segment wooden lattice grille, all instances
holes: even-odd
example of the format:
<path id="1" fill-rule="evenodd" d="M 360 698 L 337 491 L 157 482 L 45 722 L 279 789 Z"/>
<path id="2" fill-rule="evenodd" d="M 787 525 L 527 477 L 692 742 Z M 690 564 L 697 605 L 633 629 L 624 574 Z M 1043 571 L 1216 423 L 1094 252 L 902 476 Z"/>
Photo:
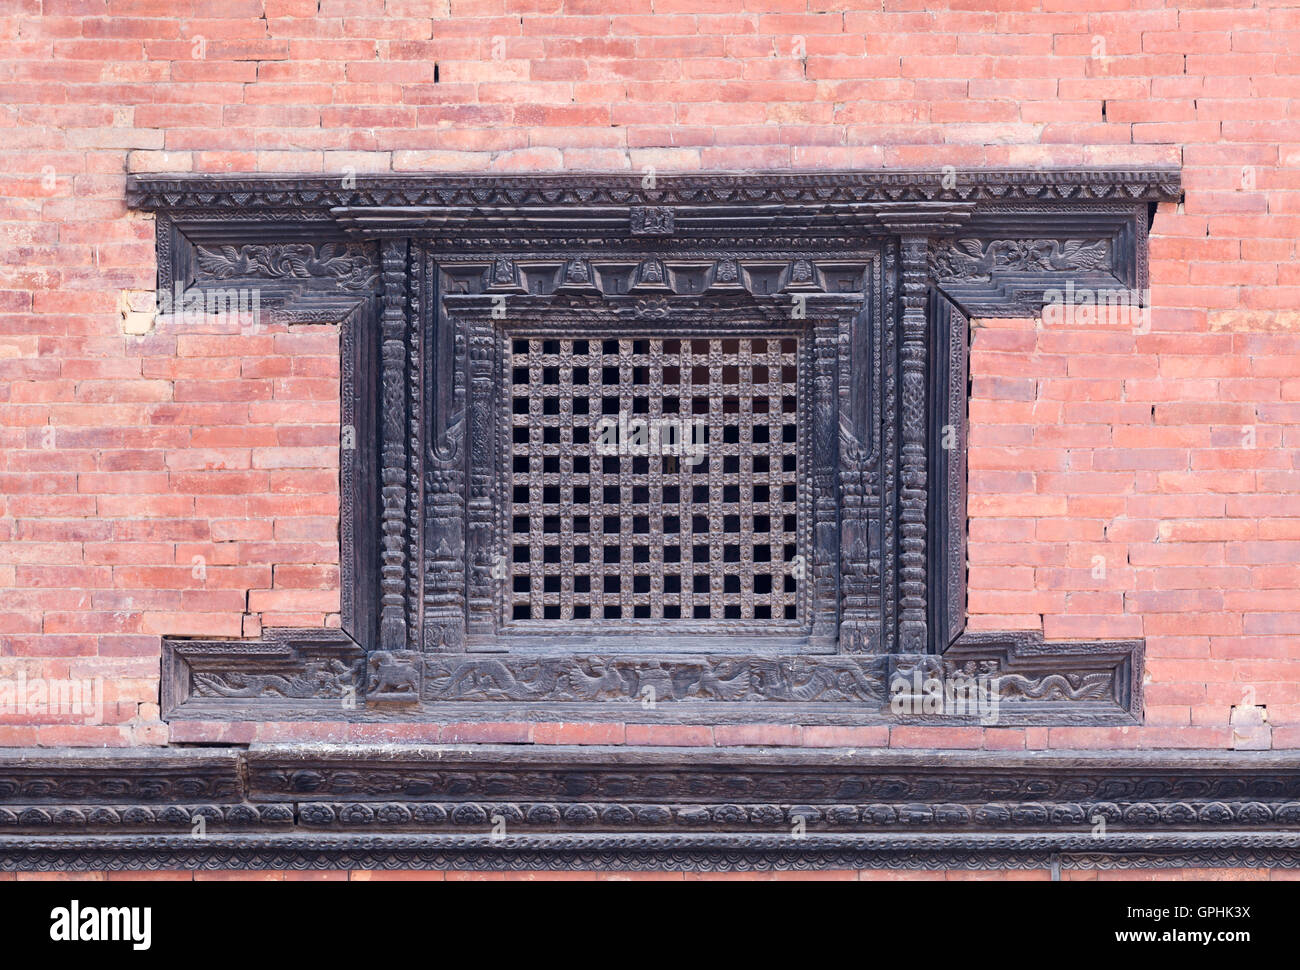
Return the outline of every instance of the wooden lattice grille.
<path id="1" fill-rule="evenodd" d="M 790 335 L 708 338 L 627 337 L 618 339 L 509 338 L 505 371 L 509 412 L 507 548 L 502 607 L 505 626 L 562 632 L 630 627 L 637 630 L 790 631 L 803 627 L 806 609 L 805 458 L 800 405 L 800 338 Z"/>

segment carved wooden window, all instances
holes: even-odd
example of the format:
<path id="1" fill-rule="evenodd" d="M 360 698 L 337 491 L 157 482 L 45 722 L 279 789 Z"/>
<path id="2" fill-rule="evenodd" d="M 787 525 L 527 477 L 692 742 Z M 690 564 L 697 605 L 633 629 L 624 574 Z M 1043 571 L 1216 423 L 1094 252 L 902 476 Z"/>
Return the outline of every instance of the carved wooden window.
<path id="1" fill-rule="evenodd" d="M 540 718 L 705 722 L 864 723 L 889 720 L 886 685 L 895 675 L 975 667 L 993 673 L 1016 704 L 1008 722 L 1131 722 L 1140 701 L 1140 641 L 1048 645 L 1028 634 L 964 634 L 966 362 L 970 316 L 1036 312 L 1053 288 L 1145 288 L 1145 236 L 1151 205 L 1179 195 L 1176 173 L 986 173 L 949 181 L 937 173 L 673 177 L 647 189 L 636 179 L 606 177 L 360 178 L 350 190 L 329 179 L 133 178 L 131 201 L 158 212 L 160 289 L 257 285 L 273 321 L 340 321 L 344 360 L 342 477 L 343 631 L 269 631 L 261 641 L 167 641 L 165 691 L 169 717 Z M 340 714 L 339 699 L 360 688 L 357 711 Z"/>

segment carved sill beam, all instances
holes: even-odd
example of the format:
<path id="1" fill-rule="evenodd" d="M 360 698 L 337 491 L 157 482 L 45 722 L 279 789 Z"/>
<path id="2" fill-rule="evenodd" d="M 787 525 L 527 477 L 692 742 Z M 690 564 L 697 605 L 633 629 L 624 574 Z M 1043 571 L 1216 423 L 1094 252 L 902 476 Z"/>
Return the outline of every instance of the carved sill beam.
<path id="1" fill-rule="evenodd" d="M 408 702 L 397 709 L 365 699 L 361 648 L 341 634 L 327 637 L 313 630 L 280 630 L 271 641 L 198 641 L 167 638 L 164 647 L 169 669 L 163 716 L 168 720 L 378 722 L 416 718 L 431 721 L 593 721 L 660 724 L 752 723 L 931 726 L 1126 725 L 1141 723 L 1142 641 L 1049 642 L 1034 634 L 966 634 L 943 654 L 741 656 L 674 652 L 639 655 L 424 654 L 417 659 L 419 690 L 408 696 L 384 699 Z M 980 693 L 936 709 L 933 697 L 937 681 Z M 647 687 L 654 687 L 655 704 L 646 706 Z"/>
<path id="2" fill-rule="evenodd" d="M 194 751 L 45 749 L 7 751 L 0 758 L 0 870 L 211 868 L 751 869 L 900 867 L 911 868 L 1250 866 L 1300 867 L 1300 765 L 1286 752 L 1005 752 L 812 749 L 714 749 L 686 764 L 679 749 L 527 746 L 359 746 L 322 744 Z M 491 831 L 504 820 L 504 839 Z M 204 838 L 192 835 L 201 818 Z"/>

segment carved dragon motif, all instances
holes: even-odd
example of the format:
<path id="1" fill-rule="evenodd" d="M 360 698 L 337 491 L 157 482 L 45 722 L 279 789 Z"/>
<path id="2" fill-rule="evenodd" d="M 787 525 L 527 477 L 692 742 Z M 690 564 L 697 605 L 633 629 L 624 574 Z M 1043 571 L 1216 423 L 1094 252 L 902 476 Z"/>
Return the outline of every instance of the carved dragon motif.
<path id="1" fill-rule="evenodd" d="M 994 273 L 1011 272 L 1056 272 L 1093 270 L 1107 266 L 1110 260 L 1110 244 L 1108 240 L 1054 239 L 1005 239 L 988 241 L 976 238 L 962 238 L 948 241 L 931 250 L 931 273 L 937 280 L 988 281 Z"/>
<path id="2" fill-rule="evenodd" d="M 357 669 L 335 658 L 307 659 L 302 672 L 285 674 L 265 673 L 251 673 L 235 670 L 218 672 L 197 670 L 193 673 L 194 688 L 196 695 L 236 698 L 267 697 L 302 698 L 340 697 L 346 688 L 356 684 Z"/>
<path id="3" fill-rule="evenodd" d="M 196 257 L 201 274 L 207 278 L 221 280 L 242 278 L 297 279 L 328 278 L 344 289 L 361 290 L 373 288 L 378 276 L 373 260 L 363 245 L 330 243 L 318 247 L 305 243 L 225 245 L 212 247 L 196 245 Z"/>

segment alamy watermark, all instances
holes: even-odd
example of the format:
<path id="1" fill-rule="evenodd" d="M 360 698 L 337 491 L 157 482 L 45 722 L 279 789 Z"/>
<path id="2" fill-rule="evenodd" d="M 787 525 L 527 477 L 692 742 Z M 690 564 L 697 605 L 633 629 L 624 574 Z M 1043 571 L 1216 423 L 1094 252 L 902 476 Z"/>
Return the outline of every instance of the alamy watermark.
<path id="1" fill-rule="evenodd" d="M 910 676 L 898 671 L 890 681 L 890 709 L 893 714 L 901 716 L 937 716 L 977 718 L 982 725 L 996 724 L 999 718 L 1000 698 L 997 677 L 982 674 L 976 675 L 957 672 L 942 676 L 927 674 L 918 668 L 912 670 Z"/>
<path id="2" fill-rule="evenodd" d="M 152 908 L 147 906 L 119 907 L 81 905 L 79 900 L 73 898 L 67 906 L 55 907 L 50 913 L 49 938 L 55 942 L 126 942 L 131 944 L 133 950 L 140 951 L 151 949 L 151 933 Z"/>
<path id="3" fill-rule="evenodd" d="M 230 320 L 249 321 L 254 328 L 260 324 L 261 310 L 261 290 L 255 287 L 201 288 L 187 288 L 177 280 L 171 290 L 159 290 L 157 294 L 157 313 L 181 324 L 202 324 Z"/>
<path id="4" fill-rule="evenodd" d="M 602 417 L 593 428 L 597 436 L 595 447 L 596 454 L 611 456 L 679 456 L 683 463 L 694 466 L 705 457 L 707 430 L 704 419 L 664 417 L 650 418 L 634 417 L 625 412 L 620 412 L 617 417 L 609 416 Z"/>
<path id="5" fill-rule="evenodd" d="M 14 676 L 0 678 L 0 717 L 20 717 L 27 721 L 46 723 L 104 724 L 104 689 L 103 678 L 29 678 L 23 670 Z"/>
<path id="6" fill-rule="evenodd" d="M 1151 326 L 1150 291 L 1121 288 L 1097 288 L 1076 287 L 1073 281 L 1068 281 L 1064 289 L 1048 289 L 1043 292 L 1044 304 L 1042 318 L 1044 326 L 1094 326 L 1133 331 L 1138 334 L 1150 333 Z"/>

